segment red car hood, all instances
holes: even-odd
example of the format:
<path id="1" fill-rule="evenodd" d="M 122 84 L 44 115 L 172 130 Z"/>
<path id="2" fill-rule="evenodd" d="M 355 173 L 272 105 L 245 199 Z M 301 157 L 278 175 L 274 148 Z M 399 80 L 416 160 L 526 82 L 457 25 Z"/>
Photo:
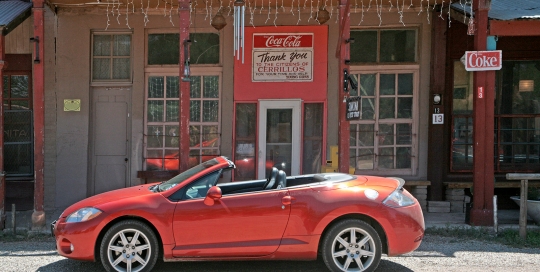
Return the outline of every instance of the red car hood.
<path id="1" fill-rule="evenodd" d="M 82 208 L 87 207 L 97 207 L 102 204 L 120 200 L 133 197 L 139 197 L 144 195 L 155 194 L 155 192 L 150 191 L 148 188 L 154 184 L 146 184 L 143 185 L 125 188 L 102 193 L 85 199 L 78 202 L 70 206 L 62 213 L 61 217 L 64 217 Z"/>

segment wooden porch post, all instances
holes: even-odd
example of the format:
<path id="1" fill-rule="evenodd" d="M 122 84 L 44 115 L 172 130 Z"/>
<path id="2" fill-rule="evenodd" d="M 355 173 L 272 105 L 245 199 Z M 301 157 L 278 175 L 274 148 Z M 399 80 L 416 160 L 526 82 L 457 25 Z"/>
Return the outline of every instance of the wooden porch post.
<path id="1" fill-rule="evenodd" d="M 3 29 L 0 29 L 0 230 L 3 230 L 5 226 L 5 178 L 3 158 L 4 150 L 4 142 L 3 138 L 4 134 L 4 121 L 3 98 L 3 92 L 4 88 L 3 84 L 3 74 L 4 68 L 6 64 L 5 59 L 5 37 L 1 34 Z"/>
<path id="2" fill-rule="evenodd" d="M 38 44 L 35 46 L 33 72 L 33 105 L 34 127 L 34 169 L 35 173 L 34 190 L 34 211 L 32 215 L 32 229 L 40 229 L 45 226 L 44 197 L 44 39 L 44 0 L 33 0 L 34 35 L 34 42 Z"/>
<path id="3" fill-rule="evenodd" d="M 190 19 L 189 0 L 179 0 L 179 27 L 180 65 L 179 78 L 180 76 L 179 115 L 179 169 L 181 173 L 189 168 L 189 149 L 190 145 L 189 130 L 190 108 L 190 82 L 184 80 L 183 75 L 184 75 L 185 61 L 190 56 L 185 54 L 184 47 L 189 45 L 185 44 L 189 39 L 189 29 Z"/>
<path id="4" fill-rule="evenodd" d="M 338 167 L 338 171 L 344 173 L 349 173 L 350 150 L 349 146 L 350 128 L 349 121 L 346 120 L 346 103 L 343 102 L 347 93 L 344 92 L 344 70 L 350 71 L 348 63 L 344 62 L 350 58 L 350 49 L 348 41 L 350 34 L 350 17 L 348 16 L 350 9 L 350 0 L 340 0 L 339 13 L 340 18 L 341 18 L 339 27 L 340 31 L 337 47 L 336 57 L 338 58 L 339 64 L 339 72 L 338 70 L 339 77 L 337 90 L 338 94 L 339 111 L 338 112 L 339 127 L 338 132 L 338 156 L 339 160 Z"/>
<path id="5" fill-rule="evenodd" d="M 495 71 L 475 71 L 473 75 L 474 79 L 473 87 L 474 91 L 473 106 L 473 134 L 474 146 L 473 169 L 473 205 L 470 216 L 470 221 L 471 225 L 482 226 L 491 226 L 494 224 L 493 213 L 494 177 L 494 106 L 495 92 L 494 88 L 495 80 Z M 474 40 L 474 50 L 481 51 L 486 50 L 487 46 L 488 20 L 488 14 L 492 0 L 478 0 L 473 3 L 474 16 L 476 28 Z"/>

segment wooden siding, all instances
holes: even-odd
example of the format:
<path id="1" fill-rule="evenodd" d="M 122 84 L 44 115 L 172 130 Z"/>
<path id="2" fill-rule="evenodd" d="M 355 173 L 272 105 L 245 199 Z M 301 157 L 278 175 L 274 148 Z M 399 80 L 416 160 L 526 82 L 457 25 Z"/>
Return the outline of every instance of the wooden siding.
<path id="1" fill-rule="evenodd" d="M 5 46 L 6 50 L 6 54 L 32 54 L 33 50 L 33 43 L 30 42 L 30 39 L 33 35 L 33 17 L 30 17 L 12 31 L 6 36 Z"/>

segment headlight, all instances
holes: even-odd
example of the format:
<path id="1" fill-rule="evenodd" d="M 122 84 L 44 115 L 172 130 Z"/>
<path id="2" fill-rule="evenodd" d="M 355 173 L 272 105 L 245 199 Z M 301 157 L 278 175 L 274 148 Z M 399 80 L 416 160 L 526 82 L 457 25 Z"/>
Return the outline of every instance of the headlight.
<path id="1" fill-rule="evenodd" d="M 79 210 L 67 216 L 66 221 L 67 223 L 74 222 L 84 222 L 92 219 L 96 217 L 102 213 L 100 210 L 92 207 L 87 207 L 85 208 L 79 209 Z"/>
<path id="2" fill-rule="evenodd" d="M 383 202 L 386 206 L 398 208 L 396 207 L 404 207 L 412 205 L 416 202 L 411 198 L 403 194 L 404 193 L 400 190 L 396 190 L 386 198 Z"/>

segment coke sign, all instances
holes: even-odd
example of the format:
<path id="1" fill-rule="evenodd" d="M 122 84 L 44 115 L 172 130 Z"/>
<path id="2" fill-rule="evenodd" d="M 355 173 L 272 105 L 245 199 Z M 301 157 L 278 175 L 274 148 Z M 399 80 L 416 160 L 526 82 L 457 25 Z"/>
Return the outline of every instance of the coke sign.
<path id="1" fill-rule="evenodd" d="M 461 60 L 464 64 L 467 71 L 476 71 L 499 70 L 502 68 L 502 50 L 495 50 L 493 51 L 466 51 L 465 55 L 463 56 Z"/>
<path id="2" fill-rule="evenodd" d="M 254 34 L 253 39 L 253 47 L 256 48 L 313 48 L 313 39 L 314 37 L 312 33 L 276 33 L 274 34 Z"/>

